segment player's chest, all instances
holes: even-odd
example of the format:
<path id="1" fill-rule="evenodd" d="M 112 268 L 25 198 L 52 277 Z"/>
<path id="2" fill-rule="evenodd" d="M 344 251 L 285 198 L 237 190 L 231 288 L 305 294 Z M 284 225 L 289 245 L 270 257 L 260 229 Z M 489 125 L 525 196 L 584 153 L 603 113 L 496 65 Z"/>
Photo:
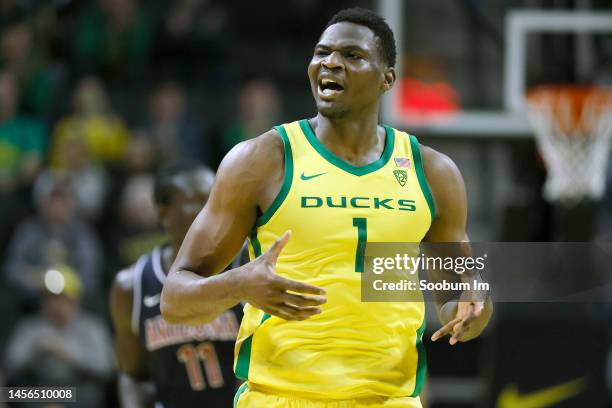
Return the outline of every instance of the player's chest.
<path id="1" fill-rule="evenodd" d="M 385 168 L 370 174 L 360 177 L 338 171 L 314 168 L 310 170 L 303 170 L 294 176 L 293 184 L 285 202 L 282 216 L 293 224 L 294 233 L 298 231 L 309 236 L 323 236 L 347 239 L 344 235 L 354 232 L 363 234 L 367 228 L 368 241 L 419 241 L 428 229 L 430 221 L 427 204 L 423 198 L 418 182 L 409 171 L 403 169 Z"/>

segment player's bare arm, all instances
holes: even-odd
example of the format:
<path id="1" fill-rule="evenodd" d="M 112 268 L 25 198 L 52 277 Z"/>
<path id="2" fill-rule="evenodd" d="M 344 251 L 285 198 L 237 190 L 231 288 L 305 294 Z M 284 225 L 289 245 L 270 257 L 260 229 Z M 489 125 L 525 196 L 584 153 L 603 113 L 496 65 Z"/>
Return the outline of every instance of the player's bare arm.
<path id="1" fill-rule="evenodd" d="M 454 243 L 444 247 L 445 256 L 467 257 L 473 255 L 466 231 L 467 215 L 467 199 L 464 181 L 458 168 L 450 158 L 426 146 L 421 146 L 424 170 L 431 189 L 436 208 L 436 216 L 425 238 L 428 242 L 439 242 Z M 459 299 L 449 297 L 447 292 L 438 292 L 434 294 L 439 317 L 443 327 L 431 336 L 434 341 L 448 334 L 451 336 L 449 341 L 452 346 L 459 341 L 468 341 L 480 335 L 487 325 L 492 314 L 493 307 L 490 299 L 477 300 L 474 292 L 469 293 L 465 292 L 460 295 Z M 468 279 L 472 281 L 479 278 L 469 270 L 460 275 L 449 276 L 447 272 L 429 271 L 429 276 L 432 281 L 450 280 L 454 279 L 459 281 Z"/>
<path id="2" fill-rule="evenodd" d="M 110 299 L 111 314 L 115 331 L 115 346 L 120 373 L 119 384 L 119 395 L 122 408 L 140 408 L 153 406 L 154 385 L 148 379 L 145 360 L 145 351 L 142 347 L 137 336 L 132 329 L 133 287 L 133 269 L 129 268 L 122 271 L 117 274 L 112 285 Z"/>
<path id="3" fill-rule="evenodd" d="M 253 261 L 239 267 L 220 274 L 236 255 L 255 223 L 259 211 L 263 212 L 269 207 L 280 190 L 283 182 L 283 168 L 284 164 L 282 140 L 276 131 L 269 131 L 259 137 L 239 144 L 230 151 L 221 164 L 209 200 L 192 225 L 185 238 L 165 283 L 161 299 L 161 309 L 165 319 L 170 323 L 198 324 L 213 320 L 224 311 L 242 301 L 247 302 L 267 313 L 289 320 L 302 320 L 321 312 L 319 305 L 325 302 L 324 291 L 318 287 L 286 279 L 275 273 L 276 260 L 290 237 L 290 232 L 281 237 L 269 251 Z"/>

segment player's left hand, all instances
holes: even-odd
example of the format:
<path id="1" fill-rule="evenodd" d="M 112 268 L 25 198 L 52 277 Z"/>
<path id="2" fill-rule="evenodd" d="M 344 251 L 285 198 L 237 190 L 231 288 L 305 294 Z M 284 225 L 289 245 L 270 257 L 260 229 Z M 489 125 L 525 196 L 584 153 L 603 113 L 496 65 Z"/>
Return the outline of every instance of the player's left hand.
<path id="1" fill-rule="evenodd" d="M 459 302 L 448 302 L 441 308 L 440 315 L 442 320 L 447 322 L 441 328 L 432 335 L 431 340 L 435 341 L 447 335 L 451 336 L 449 342 L 450 345 L 454 345 L 459 342 L 465 342 L 473 339 L 479 336 L 487 325 L 492 313 L 491 302 L 469 300 L 469 295 L 463 293 Z M 454 316 L 450 320 L 444 316 Z M 454 314 L 451 313 L 456 310 Z"/>

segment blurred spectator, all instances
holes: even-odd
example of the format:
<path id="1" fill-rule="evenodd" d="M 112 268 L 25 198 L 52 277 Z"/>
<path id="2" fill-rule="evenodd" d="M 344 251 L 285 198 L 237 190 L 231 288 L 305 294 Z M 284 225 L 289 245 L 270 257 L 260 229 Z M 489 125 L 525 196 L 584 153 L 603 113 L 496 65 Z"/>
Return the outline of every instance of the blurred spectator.
<path id="1" fill-rule="evenodd" d="M 69 405 L 77 407 L 103 407 L 105 384 L 113 374 L 113 358 L 109 331 L 99 319 L 82 311 L 79 302 L 82 290 L 82 286 L 78 275 L 69 268 L 58 270 L 49 270 L 44 277 L 44 299 L 42 311 L 36 316 L 24 319 L 18 323 L 8 343 L 5 356 L 5 366 L 8 383 L 14 386 L 77 386 L 77 402 Z"/>
<path id="2" fill-rule="evenodd" d="M 192 79 L 203 80 L 212 86 L 219 85 L 220 76 L 225 73 L 219 68 L 226 56 L 226 50 L 231 42 L 231 35 L 228 29 L 229 18 L 224 2 L 206 0 L 177 0 L 169 3 L 163 18 L 159 39 L 156 45 L 158 59 L 162 64 L 162 68 L 167 74 L 184 79 Z"/>
<path id="3" fill-rule="evenodd" d="M 155 170 L 155 154 L 153 145 L 148 134 L 144 131 L 136 131 L 133 138 L 129 142 L 124 162 L 124 170 L 127 175 L 123 181 L 131 175 L 143 173 L 149 173 Z"/>
<path id="4" fill-rule="evenodd" d="M 128 143 L 125 156 L 120 166 L 108 173 L 108 186 L 104 208 L 99 216 L 96 227 L 100 234 L 106 256 L 108 271 L 119 269 L 126 265 L 121 259 L 120 251 L 125 237 L 122 231 L 129 230 L 139 230 L 139 228 L 130 228 L 131 222 L 124 226 L 125 212 L 122 196 L 131 195 L 125 193 L 126 189 L 133 189 L 133 187 L 126 188 L 128 183 L 132 183 L 135 176 L 145 176 L 144 179 L 155 170 L 156 166 L 153 148 L 150 140 L 140 131 L 136 131 Z M 106 283 L 110 283 L 111 276 L 109 275 Z M 149 207 L 146 201 L 145 209 Z"/>
<path id="5" fill-rule="evenodd" d="M 59 140 L 57 146 L 59 157 L 57 170 L 64 174 L 70 185 L 77 212 L 81 216 L 91 222 L 96 222 L 104 207 L 109 187 L 109 177 L 104 168 L 92 162 L 87 145 L 85 140 L 81 138 L 69 137 Z"/>
<path id="6" fill-rule="evenodd" d="M 34 47 L 33 34 L 26 20 L 16 19 L 1 28 L 0 43 L 0 69 L 11 72 L 18 80 L 20 91 L 20 108 L 25 112 L 37 115 L 42 115 L 48 113 L 54 98 L 54 75 L 41 54 L 41 52 Z"/>
<path id="7" fill-rule="evenodd" d="M 0 196 L 12 190 L 22 184 L 29 185 L 33 180 L 42 163 L 47 143 L 45 131 L 41 124 L 34 120 L 18 114 L 19 91 L 15 76 L 9 72 L 0 72 Z"/>
<path id="8" fill-rule="evenodd" d="M 84 140 L 88 152 L 92 160 L 96 163 L 107 165 L 115 164 L 124 157 L 129 139 L 129 131 L 119 116 L 114 113 L 102 83 L 95 77 L 86 77 L 77 84 L 74 91 L 73 102 L 74 113 L 60 120 L 53 131 L 52 140 L 53 147 L 51 162 L 55 168 L 69 168 L 68 158 L 64 156 L 66 151 L 62 149 L 66 139 Z"/>
<path id="9" fill-rule="evenodd" d="M 18 15 L 22 14 L 23 10 L 20 4 L 17 0 L 4 0 L 0 2 L 0 27 L 3 27 L 8 24 Z"/>
<path id="10" fill-rule="evenodd" d="M 239 119 L 237 123 L 226 131 L 223 137 L 224 150 L 227 152 L 235 145 L 240 142 L 257 136 L 269 130 L 276 124 L 280 117 L 281 113 L 281 103 L 278 91 L 274 84 L 265 80 L 258 79 L 248 82 L 242 89 L 239 96 Z"/>
<path id="11" fill-rule="evenodd" d="M 83 281 L 87 294 L 92 295 L 97 294 L 100 286 L 101 258 L 100 245 L 96 236 L 89 226 L 81 220 L 75 212 L 69 185 L 62 177 L 50 172 L 42 175 L 38 178 L 34 188 L 34 200 L 38 210 L 38 215 L 21 223 L 17 228 L 9 246 L 5 267 L 6 277 L 11 285 L 23 293 L 25 300 L 31 303 L 36 301 L 43 275 L 49 268 L 54 268 L 60 265 L 68 265 L 77 271 Z"/>
<path id="12" fill-rule="evenodd" d="M 144 126 L 143 134 L 149 141 L 153 149 L 156 161 L 160 165 L 174 161 L 179 158 L 186 158 L 204 162 L 210 164 L 213 156 L 210 142 L 206 139 L 202 128 L 196 119 L 189 114 L 185 92 L 181 85 L 176 82 L 165 82 L 158 87 L 152 96 L 150 103 L 148 123 Z"/>
<path id="13" fill-rule="evenodd" d="M 31 203 L 29 191 L 34 179 L 40 168 L 44 157 L 47 144 L 47 136 L 42 125 L 33 119 L 18 114 L 18 86 L 14 75 L 9 72 L 0 71 L 0 255 L 4 250 L 16 221 L 26 216 Z"/>
<path id="14" fill-rule="evenodd" d="M 116 246 L 115 250 L 116 256 L 116 267 L 123 268 L 135 262 L 141 255 L 164 243 L 168 239 L 159 226 L 155 205 L 153 201 L 153 177 L 149 174 L 142 174 L 131 177 L 124 186 L 120 199 L 119 218 L 113 229 L 115 236 L 112 241 Z"/>
<path id="15" fill-rule="evenodd" d="M 152 22 L 140 7 L 137 0 L 99 0 L 96 5 L 81 16 L 77 24 L 75 39 L 76 56 L 82 72 L 104 73 L 106 77 L 111 78 L 130 76 L 135 77 L 141 68 L 145 67 L 152 49 L 153 29 Z"/>
<path id="16" fill-rule="evenodd" d="M 206 37 L 220 35 L 227 22 L 227 11 L 223 8 L 222 4 L 213 4 L 213 2 L 206 0 L 176 0 L 170 7 L 165 19 L 165 29 L 169 35 L 179 40 L 189 40 L 194 37 Z"/>

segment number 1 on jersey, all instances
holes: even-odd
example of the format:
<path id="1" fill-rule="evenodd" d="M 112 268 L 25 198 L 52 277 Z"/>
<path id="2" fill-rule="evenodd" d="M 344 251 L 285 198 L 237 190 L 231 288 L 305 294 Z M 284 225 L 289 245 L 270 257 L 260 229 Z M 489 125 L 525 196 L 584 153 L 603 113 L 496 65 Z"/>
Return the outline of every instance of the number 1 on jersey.
<path id="1" fill-rule="evenodd" d="M 355 272 L 363 273 L 364 269 L 364 263 L 365 251 L 367 239 L 367 218 L 353 218 L 353 226 L 357 228 L 358 239 L 357 243 L 355 263 Z"/>

